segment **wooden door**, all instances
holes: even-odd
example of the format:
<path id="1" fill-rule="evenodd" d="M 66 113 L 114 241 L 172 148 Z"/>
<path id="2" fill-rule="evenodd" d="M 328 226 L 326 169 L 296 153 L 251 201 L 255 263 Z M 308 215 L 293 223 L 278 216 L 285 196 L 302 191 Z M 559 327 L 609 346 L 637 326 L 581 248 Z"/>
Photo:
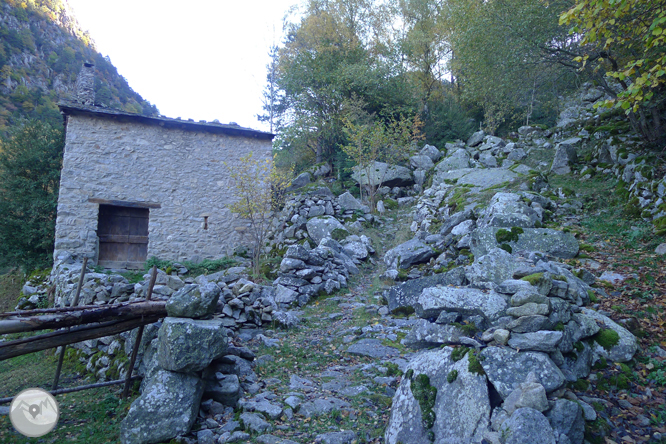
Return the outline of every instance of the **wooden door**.
<path id="1" fill-rule="evenodd" d="M 100 204 L 97 234 L 99 238 L 99 255 L 98 264 L 104 268 L 142 269 L 147 258 L 149 210 L 145 208 L 135 208 Z"/>

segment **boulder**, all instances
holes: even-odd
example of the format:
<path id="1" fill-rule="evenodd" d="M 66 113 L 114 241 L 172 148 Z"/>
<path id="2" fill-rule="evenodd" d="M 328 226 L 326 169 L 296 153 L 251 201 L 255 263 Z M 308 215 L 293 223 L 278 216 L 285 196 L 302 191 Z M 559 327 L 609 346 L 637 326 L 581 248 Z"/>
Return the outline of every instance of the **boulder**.
<path id="1" fill-rule="evenodd" d="M 404 339 L 403 344 L 408 347 L 415 349 L 431 348 L 443 345 L 465 345 L 473 347 L 480 347 L 481 345 L 475 340 L 470 338 L 459 328 L 453 325 L 442 325 L 429 322 L 424 319 L 419 319 L 411 330 Z"/>
<path id="2" fill-rule="evenodd" d="M 200 378 L 191 374 L 173 372 L 165 370 L 158 370 L 145 381 L 141 395 L 131 405 L 127 415 L 122 421 L 120 431 L 120 439 L 123 444 L 140 444 L 166 442 L 179 435 L 187 434 L 197 418 L 200 403 L 203 392 L 203 384 Z"/>
<path id="3" fill-rule="evenodd" d="M 632 333 L 609 318 L 589 308 L 582 308 L 582 314 L 590 318 L 603 325 L 603 328 L 615 331 L 619 337 L 619 342 L 608 350 L 596 343 L 595 352 L 614 362 L 626 362 L 632 359 L 638 348 L 638 340 Z"/>
<path id="4" fill-rule="evenodd" d="M 537 380 L 547 391 L 551 392 L 561 387 L 565 381 L 564 375 L 552 361 L 547 354 L 539 352 L 518 352 L 508 348 L 489 346 L 480 353 L 484 358 L 481 363 L 488 378 L 502 398 L 506 399 L 511 392 L 527 381 L 529 373 L 534 372 Z"/>
<path id="5" fill-rule="evenodd" d="M 522 228 L 523 232 L 518 235 L 518 240 L 506 242 L 511 246 L 514 252 L 521 251 L 539 251 L 552 256 L 567 259 L 575 257 L 578 252 L 579 244 L 573 234 L 552 229 L 536 228 Z M 497 231 L 503 228 L 495 227 L 485 227 L 475 229 L 471 234 L 471 250 L 475 257 L 477 257 L 487 254 L 491 249 L 499 247 L 496 235 Z"/>
<path id="6" fill-rule="evenodd" d="M 524 444 L 528 443 L 555 444 L 557 443 L 553 430 L 545 416 L 535 409 L 525 407 L 516 410 L 502 425 L 500 431 L 501 435 L 507 437 L 504 444 Z"/>
<path id="7" fill-rule="evenodd" d="M 334 230 L 343 230 L 338 233 L 349 235 L 347 230 L 337 219 L 332 216 L 320 216 L 308 220 L 306 226 L 308 234 L 318 245 L 321 241 L 321 240 L 327 237 L 333 237 Z"/>
<path id="8" fill-rule="evenodd" d="M 289 192 L 303 187 L 307 185 L 311 182 L 311 174 L 307 172 L 304 172 L 291 181 L 290 185 L 286 191 Z"/>
<path id="9" fill-rule="evenodd" d="M 449 171 L 462 169 L 465 168 L 469 168 L 470 164 L 469 161 L 470 157 L 468 152 L 463 149 L 458 149 L 450 155 L 446 157 L 438 163 L 435 167 L 436 173 L 445 173 Z M 432 182 L 435 183 L 435 180 Z"/>
<path id="10" fill-rule="evenodd" d="M 472 265 L 466 267 L 465 272 L 468 279 L 471 283 L 482 282 L 492 282 L 499 284 L 513 276 L 514 271 L 517 267 L 515 260 L 511 254 L 504 250 L 499 248 L 494 248 L 486 254 L 480 257 L 476 257 Z"/>
<path id="11" fill-rule="evenodd" d="M 490 226 L 497 227 L 505 227 L 509 228 L 516 227 L 529 228 L 533 227 L 536 222 L 541 220 L 537 212 L 522 201 L 520 196 L 514 193 L 507 193 L 501 192 L 495 194 L 492 198 L 487 208 L 477 222 L 480 227 Z"/>
<path id="12" fill-rule="evenodd" d="M 548 352 L 554 352 L 559 344 L 562 340 L 563 334 L 561 331 L 553 331 L 544 330 L 540 331 L 525 333 L 513 333 L 507 344 L 513 348 L 519 350 L 526 350 Z"/>
<path id="13" fill-rule="evenodd" d="M 353 167 L 352 178 L 362 186 L 368 185 L 377 187 L 381 185 L 391 187 L 401 187 L 410 186 L 414 184 L 413 178 L 409 169 L 405 167 L 375 161 L 366 168 L 362 168 L 358 166 Z"/>
<path id="14" fill-rule="evenodd" d="M 451 444 L 481 442 L 485 433 L 489 431 L 490 415 L 490 405 L 487 382 L 485 377 L 469 371 L 469 363 L 467 355 L 455 363 L 451 357 L 452 348 L 446 348 L 438 350 L 423 352 L 411 360 L 407 367 L 411 377 L 404 377 L 394 397 L 387 427 L 385 433 L 386 444 L 409 443 L 424 443 L 431 442 Z M 414 393 L 422 393 L 426 381 L 423 375 L 427 376 L 428 383 L 437 390 L 431 411 L 427 412 L 430 422 L 423 420 L 424 413 L 419 401 Z M 448 382 L 455 371 L 457 376 Z M 434 440 L 428 438 L 431 431 Z"/>
<path id="15" fill-rule="evenodd" d="M 489 320 L 492 321 L 504 315 L 507 305 L 505 298 L 501 295 L 492 291 L 486 293 L 479 289 L 469 288 L 443 287 L 438 287 L 426 288 L 418 298 L 414 307 L 418 316 L 425 319 L 432 318 L 437 318 L 442 311 L 455 312 L 467 315 L 480 315 Z"/>
<path id="16" fill-rule="evenodd" d="M 546 416 L 550 422 L 553 430 L 557 436 L 564 435 L 568 436 L 570 444 L 582 444 L 584 440 L 585 424 L 582 407 L 576 402 L 565 399 L 556 399 L 553 406 L 547 413 Z"/>
<path id="17" fill-rule="evenodd" d="M 459 267 L 445 273 L 435 274 L 434 275 L 410 280 L 390 288 L 383 293 L 384 298 L 386 299 L 389 311 L 393 312 L 401 307 L 412 307 L 420 295 L 423 289 L 440 285 L 448 285 L 459 286 L 464 283 L 465 277 L 463 268 Z"/>
<path id="18" fill-rule="evenodd" d="M 482 143 L 486 134 L 485 133 L 484 131 L 480 130 L 480 131 L 473 133 L 467 141 L 467 145 L 471 147 L 474 147 Z"/>
<path id="19" fill-rule="evenodd" d="M 411 168 L 415 169 L 428 170 L 434 166 L 433 160 L 429 156 L 425 155 L 417 155 L 410 157 L 410 164 Z"/>
<path id="20" fill-rule="evenodd" d="M 204 285 L 190 284 L 186 285 L 171 296 L 166 303 L 166 309 L 168 316 L 172 317 L 189 318 L 201 318 L 213 314 L 217 305 L 220 293 L 220 288 L 214 283 L 210 282 Z"/>
<path id="21" fill-rule="evenodd" d="M 406 269 L 414 265 L 421 263 L 426 262 L 436 255 L 433 249 L 418 239 L 414 238 L 390 250 L 385 254 L 384 259 L 385 264 L 390 268 L 395 269 L 401 268 Z"/>
<path id="22" fill-rule="evenodd" d="M 158 332 L 158 359 L 160 367 L 166 370 L 181 372 L 190 372 L 203 370 L 215 359 L 225 354 L 228 342 L 228 330 L 222 326 L 222 321 L 216 320 L 195 320 L 184 318 L 166 317 L 163 322 Z"/>
<path id="23" fill-rule="evenodd" d="M 442 152 L 434 146 L 426 144 L 420 151 L 419 154 L 428 156 L 432 161 L 433 162 L 437 162 L 442 156 Z"/>
<path id="24" fill-rule="evenodd" d="M 559 143 L 556 148 L 555 155 L 551 167 L 550 172 L 558 175 L 571 173 L 570 165 L 576 163 L 577 159 L 577 154 L 575 146 L 581 140 L 578 138 L 572 138 Z"/>
<path id="25" fill-rule="evenodd" d="M 471 185 L 475 187 L 479 187 L 485 189 L 511 182 L 519 176 L 512 171 L 507 169 L 492 169 L 470 169 L 469 171 L 459 170 L 462 173 L 457 182 L 458 185 Z M 443 179 L 448 178 L 444 175 L 439 176 Z"/>
<path id="26" fill-rule="evenodd" d="M 359 210 L 365 213 L 369 212 L 369 207 L 363 204 L 347 191 L 338 197 L 338 202 L 342 210 Z"/>

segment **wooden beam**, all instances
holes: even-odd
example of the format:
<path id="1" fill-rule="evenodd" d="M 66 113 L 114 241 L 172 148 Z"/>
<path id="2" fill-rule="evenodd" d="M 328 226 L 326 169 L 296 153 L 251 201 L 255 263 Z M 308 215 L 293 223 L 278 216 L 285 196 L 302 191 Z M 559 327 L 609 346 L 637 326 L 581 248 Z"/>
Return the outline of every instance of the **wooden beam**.
<path id="1" fill-rule="evenodd" d="M 161 204 L 153 202 L 140 202 L 122 201 L 105 199 L 97 198 L 89 198 L 87 202 L 93 203 L 109 205 L 124 207 L 137 208 L 149 208 L 157 209 L 161 208 Z"/>
<path id="2" fill-rule="evenodd" d="M 133 329 L 140 326 L 156 322 L 163 316 L 152 315 L 144 317 L 121 321 L 112 321 L 104 323 L 74 327 L 69 330 L 61 330 L 54 332 L 6 342 L 0 343 L 0 361 L 15 357 L 51 348 L 116 334 Z"/>
<path id="3" fill-rule="evenodd" d="M 118 306 L 96 307 L 92 309 L 55 314 L 0 320 L 0 334 L 7 334 L 69 327 L 91 323 L 115 320 L 126 320 L 144 316 L 160 315 L 165 318 L 166 314 L 165 301 L 150 301 Z"/>

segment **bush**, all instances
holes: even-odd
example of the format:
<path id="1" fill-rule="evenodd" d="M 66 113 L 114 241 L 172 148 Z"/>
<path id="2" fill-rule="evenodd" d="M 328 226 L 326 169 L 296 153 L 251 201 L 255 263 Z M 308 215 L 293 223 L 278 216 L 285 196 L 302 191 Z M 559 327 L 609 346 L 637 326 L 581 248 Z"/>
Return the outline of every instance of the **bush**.
<path id="1" fill-rule="evenodd" d="M 62 129 L 37 121 L 26 121 L 11 132 L 8 138 L 2 141 L 0 153 L 0 265 L 20 265 L 25 269 L 46 268 L 51 265 L 54 242 L 57 205 L 64 140 Z"/>

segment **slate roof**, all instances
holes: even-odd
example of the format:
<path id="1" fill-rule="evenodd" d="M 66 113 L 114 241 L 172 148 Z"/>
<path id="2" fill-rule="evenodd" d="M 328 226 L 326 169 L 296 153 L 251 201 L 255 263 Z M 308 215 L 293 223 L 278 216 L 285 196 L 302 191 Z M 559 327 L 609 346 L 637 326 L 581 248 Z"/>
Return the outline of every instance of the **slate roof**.
<path id="1" fill-rule="evenodd" d="M 113 119 L 122 122 L 135 122 L 188 131 L 203 131 L 213 133 L 254 138 L 268 140 L 274 139 L 274 134 L 243 127 L 236 124 L 225 124 L 214 122 L 175 119 L 162 116 L 147 116 L 110 108 L 104 107 L 84 105 L 76 102 L 66 101 L 61 101 L 58 105 L 62 113 L 66 115 L 85 115 L 93 117 Z"/>

